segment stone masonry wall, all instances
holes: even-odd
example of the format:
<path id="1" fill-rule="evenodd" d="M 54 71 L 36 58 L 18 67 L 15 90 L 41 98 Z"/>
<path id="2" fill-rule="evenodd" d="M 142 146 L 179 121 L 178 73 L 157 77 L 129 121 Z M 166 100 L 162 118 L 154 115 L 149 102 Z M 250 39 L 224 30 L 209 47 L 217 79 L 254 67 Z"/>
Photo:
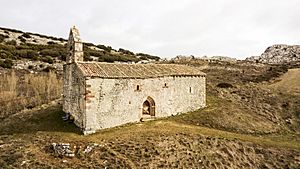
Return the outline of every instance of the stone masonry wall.
<path id="1" fill-rule="evenodd" d="M 205 77 L 197 76 L 182 76 L 178 77 L 168 77 L 144 79 L 114 79 L 90 78 L 86 79 L 86 85 L 87 85 L 90 97 L 86 103 L 86 125 L 85 134 L 93 133 L 95 130 L 112 127 L 130 122 L 135 122 L 140 120 L 142 116 L 142 107 L 143 103 L 147 98 L 149 96 L 154 99 L 155 105 L 155 117 L 164 117 L 174 115 L 180 113 L 192 111 L 204 107 L 206 104 Z M 139 85 L 139 90 L 137 90 L 137 85 Z"/>
<path id="2" fill-rule="evenodd" d="M 84 118 L 85 112 L 85 96 L 86 92 L 85 87 L 85 80 L 81 74 L 81 72 L 76 68 L 76 64 L 66 64 L 68 65 L 64 65 L 64 77 L 63 104 L 63 111 L 72 115 L 74 119 L 74 123 L 81 128 L 84 128 L 85 124 L 85 116 Z"/>

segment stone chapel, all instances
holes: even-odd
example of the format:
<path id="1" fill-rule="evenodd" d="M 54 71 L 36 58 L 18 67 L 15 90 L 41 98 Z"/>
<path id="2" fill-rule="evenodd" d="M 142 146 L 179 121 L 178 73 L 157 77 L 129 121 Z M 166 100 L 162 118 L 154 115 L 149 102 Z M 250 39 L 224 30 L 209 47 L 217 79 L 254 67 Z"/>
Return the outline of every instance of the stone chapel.
<path id="1" fill-rule="evenodd" d="M 100 129 L 108 128 L 132 122 L 137 122 L 143 119 L 149 119 L 169 116 L 196 110 L 205 107 L 206 103 L 206 85 L 205 74 L 198 69 L 184 65 L 172 64 L 128 64 L 96 62 L 85 62 L 83 59 L 83 45 L 78 30 L 73 26 L 70 31 L 68 42 L 68 54 L 64 68 L 63 105 L 63 111 L 68 114 L 74 119 L 74 123 L 80 128 L 84 134 L 90 134 L 95 132 Z"/>

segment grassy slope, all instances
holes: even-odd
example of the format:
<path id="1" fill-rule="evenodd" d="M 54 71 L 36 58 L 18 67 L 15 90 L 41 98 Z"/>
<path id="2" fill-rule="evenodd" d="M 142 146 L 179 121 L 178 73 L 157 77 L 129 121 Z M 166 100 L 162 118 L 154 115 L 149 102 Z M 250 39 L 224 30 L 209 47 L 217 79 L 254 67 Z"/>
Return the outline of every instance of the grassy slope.
<path id="1" fill-rule="evenodd" d="M 300 145 L 299 140 L 292 139 L 288 137 L 279 137 L 275 135 L 263 136 L 258 136 L 228 132 L 201 126 L 192 125 L 176 121 L 178 117 L 174 117 L 141 123 L 130 124 L 101 131 L 93 135 L 87 136 L 82 136 L 74 125 L 70 123 L 62 121 L 61 117 L 63 114 L 60 105 L 53 105 L 44 109 L 25 112 L 16 115 L 3 121 L 0 125 L 1 143 L 2 152 L 0 154 L 0 164 L 6 166 L 21 167 L 21 164 L 25 162 L 22 166 L 33 167 L 65 167 L 86 166 L 95 167 L 99 166 L 138 168 L 148 168 L 150 164 L 155 168 L 159 167 L 166 168 L 172 168 L 180 166 L 185 167 L 192 167 L 196 168 L 200 165 L 209 168 L 225 166 L 233 168 L 239 168 L 243 166 L 258 168 L 264 165 L 268 167 L 283 166 L 297 167 L 297 158 L 300 157 Z M 75 145 L 84 147 L 93 142 L 97 143 L 105 147 L 97 148 L 88 156 L 78 157 L 71 159 L 67 158 L 61 159 L 53 156 L 53 152 L 49 151 L 49 145 L 53 142 L 67 142 Z M 207 107 L 204 111 L 211 109 L 211 107 Z M 68 162 L 62 163 L 64 159 Z"/>
<path id="2" fill-rule="evenodd" d="M 281 80 L 270 85 L 269 86 L 269 87 L 282 92 L 287 92 L 300 95 L 300 69 L 298 68 L 296 69 L 289 69 L 287 73 L 283 75 L 280 79 Z"/>
<path id="3" fill-rule="evenodd" d="M 278 125 L 271 120 L 267 120 L 266 115 L 256 113 L 262 109 L 253 107 L 260 102 L 264 105 L 271 105 L 269 95 L 256 85 L 248 87 L 238 82 L 237 72 L 227 72 L 222 70 L 217 72 L 208 72 L 208 79 L 207 105 L 205 109 L 159 120 L 140 123 L 131 124 L 100 131 L 93 135 L 83 137 L 73 124 L 61 120 L 63 113 L 60 105 L 52 105 L 46 108 L 33 110 L 17 114 L 4 120 L 0 124 L 0 165 L 5 167 L 28 168 L 44 168 L 48 167 L 59 168 L 63 167 L 68 168 L 92 167 L 127 168 L 176 168 L 180 167 L 189 168 L 220 168 L 224 167 L 231 168 L 300 168 L 300 135 L 285 128 L 285 124 L 272 132 L 264 132 L 272 129 Z M 89 144 L 94 142 L 102 145 L 89 154 L 73 158 L 59 158 L 54 156 L 49 146 L 53 142 L 67 142 L 83 148 Z M 232 82 L 235 87 L 231 89 L 218 89 L 213 86 L 225 80 Z M 254 95 L 259 98 L 248 97 L 254 103 L 237 99 L 241 96 Z M 266 114 L 273 109 L 263 109 Z M 250 89 L 255 94 L 247 93 Z M 277 132 L 285 129 L 288 132 Z M 283 121 L 279 115 L 279 122 Z M 281 100 L 275 100 L 280 104 Z M 225 75 L 220 78 L 219 74 Z"/>

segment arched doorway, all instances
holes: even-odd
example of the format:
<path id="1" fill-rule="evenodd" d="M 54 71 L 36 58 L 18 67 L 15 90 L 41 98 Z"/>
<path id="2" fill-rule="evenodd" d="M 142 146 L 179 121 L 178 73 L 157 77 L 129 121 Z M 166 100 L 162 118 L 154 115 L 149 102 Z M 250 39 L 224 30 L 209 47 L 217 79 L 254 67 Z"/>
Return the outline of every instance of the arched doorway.
<path id="1" fill-rule="evenodd" d="M 150 97 L 148 96 L 147 98 L 143 103 L 142 115 L 146 115 L 155 116 L 155 104 L 154 100 Z"/>

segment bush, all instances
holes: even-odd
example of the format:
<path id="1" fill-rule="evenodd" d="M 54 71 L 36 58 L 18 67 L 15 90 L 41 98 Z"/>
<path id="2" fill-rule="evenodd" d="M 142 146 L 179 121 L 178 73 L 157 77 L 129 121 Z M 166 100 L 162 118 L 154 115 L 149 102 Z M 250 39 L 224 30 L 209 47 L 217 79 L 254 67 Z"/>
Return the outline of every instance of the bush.
<path id="1" fill-rule="evenodd" d="M 41 60 L 41 61 L 46 62 L 50 64 L 53 64 L 54 62 L 54 61 L 51 56 L 44 56 L 46 57 L 42 57 Z"/>
<path id="2" fill-rule="evenodd" d="M 25 43 L 26 41 L 26 40 L 23 36 L 19 36 L 18 38 L 21 42 Z"/>
<path id="3" fill-rule="evenodd" d="M 222 88 L 231 88 L 234 86 L 232 84 L 223 82 L 224 83 L 219 83 L 217 86 L 217 87 Z"/>
<path id="4" fill-rule="evenodd" d="M 22 58 L 33 59 L 35 60 L 39 55 L 38 52 L 34 51 L 35 50 L 21 49 L 23 50 L 18 50 L 17 53 L 18 56 Z"/>
<path id="5" fill-rule="evenodd" d="M 0 43 L 4 41 L 5 38 L 9 38 L 9 36 L 7 35 L 0 34 Z"/>
<path id="6" fill-rule="evenodd" d="M 28 68 L 29 69 L 33 69 L 35 67 L 33 65 L 29 65 Z"/>
<path id="7" fill-rule="evenodd" d="M 49 45 L 51 45 L 58 44 L 52 41 L 48 41 L 47 44 Z"/>
<path id="8" fill-rule="evenodd" d="M 22 31 L 14 29 L 6 28 L 0 28 L 3 30 L 10 31 L 16 33 L 24 33 Z"/>
<path id="9" fill-rule="evenodd" d="M 10 68 L 8 69 L 12 68 L 13 64 L 13 61 L 10 59 L 5 59 L 4 61 L 0 60 L 0 66 L 4 68 Z"/>
<path id="10" fill-rule="evenodd" d="M 62 38 L 57 39 L 62 42 L 66 41 L 68 41 Z"/>
<path id="11" fill-rule="evenodd" d="M 140 53 L 135 54 L 138 56 L 141 56 L 140 59 L 145 60 L 146 60 L 150 59 L 155 60 L 157 61 L 161 58 L 157 56 L 153 56 L 148 54 Z"/>
<path id="12" fill-rule="evenodd" d="M 4 50 L 0 50 L 0 58 L 5 59 L 9 59 L 7 58 L 12 59 L 16 59 L 13 54 L 8 51 Z"/>
<path id="13" fill-rule="evenodd" d="M 11 41 L 8 41 L 4 44 L 16 46 L 17 44 L 18 43 L 14 40 L 9 40 Z"/>
<path id="14" fill-rule="evenodd" d="M 47 66 L 47 67 L 43 69 L 43 71 L 48 72 L 55 70 L 55 68 L 51 66 Z"/>
<path id="15" fill-rule="evenodd" d="M 66 50 L 62 50 L 58 53 L 60 53 L 60 59 L 64 61 L 66 61 L 66 58 L 68 54 Z"/>
<path id="16" fill-rule="evenodd" d="M 134 53 L 128 50 L 127 50 L 120 48 L 119 48 L 118 52 L 120 52 L 124 54 L 132 55 L 136 55 Z"/>
<path id="17" fill-rule="evenodd" d="M 106 51 L 109 52 L 113 49 L 112 48 L 111 46 L 100 45 L 97 45 L 97 47 Z"/>
<path id="18" fill-rule="evenodd" d="M 28 33 L 24 33 L 23 32 L 22 37 L 27 38 L 31 38 L 30 34 Z"/>
<path id="19" fill-rule="evenodd" d="M 89 46 L 96 46 L 92 43 L 84 43 L 84 45 Z"/>
<path id="20" fill-rule="evenodd" d="M 46 56 L 59 57 L 60 55 L 59 51 L 57 51 L 53 49 L 45 49 L 41 51 L 40 54 L 44 56 Z"/>
<path id="21" fill-rule="evenodd" d="M 94 60 L 90 57 L 91 56 L 85 53 L 84 54 L 84 61 L 92 61 Z"/>
<path id="22" fill-rule="evenodd" d="M 38 57 L 39 56 L 38 52 L 37 52 L 33 50 L 27 50 L 27 58 L 32 59 L 34 59 Z"/>
<path id="23" fill-rule="evenodd" d="M 12 54 L 15 59 L 17 55 L 16 54 L 16 50 L 15 46 L 9 45 L 0 44 L 0 51 L 5 51 L 6 54 L 10 53 L 11 54 Z"/>
<path id="24" fill-rule="evenodd" d="M 140 56 L 139 58 L 142 60 L 147 60 L 149 59 L 145 56 Z"/>

